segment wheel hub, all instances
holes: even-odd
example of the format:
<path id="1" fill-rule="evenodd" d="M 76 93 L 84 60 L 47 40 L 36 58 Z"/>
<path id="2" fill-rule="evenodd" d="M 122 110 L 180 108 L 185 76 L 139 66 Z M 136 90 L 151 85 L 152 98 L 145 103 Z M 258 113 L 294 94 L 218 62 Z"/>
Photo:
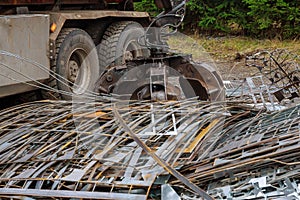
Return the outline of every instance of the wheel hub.
<path id="1" fill-rule="evenodd" d="M 69 81 L 72 81 L 70 82 L 75 83 L 75 81 L 77 77 L 79 71 L 79 67 L 78 63 L 74 60 L 70 60 L 69 63 L 68 68 L 69 66 L 69 79 L 68 77 Z"/>

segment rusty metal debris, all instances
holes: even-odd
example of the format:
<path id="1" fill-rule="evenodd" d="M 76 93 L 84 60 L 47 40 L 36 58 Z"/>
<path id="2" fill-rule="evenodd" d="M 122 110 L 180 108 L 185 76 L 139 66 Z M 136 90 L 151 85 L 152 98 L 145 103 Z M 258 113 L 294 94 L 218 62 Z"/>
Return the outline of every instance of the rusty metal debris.
<path id="1" fill-rule="evenodd" d="M 260 170 L 275 174 L 279 182 L 291 178 L 297 178 L 297 174 L 288 172 L 285 167 L 298 167 L 296 154 L 298 150 L 299 124 L 299 107 L 267 115 L 240 102 L 214 103 L 200 102 L 194 99 L 175 102 L 130 102 L 126 105 L 121 102 L 93 103 L 57 101 L 45 101 L 26 104 L 1 111 L 0 124 L 1 133 L 0 138 L 0 196 L 4 198 L 12 195 L 17 199 L 23 196 L 46 198 L 128 199 L 161 199 L 161 191 L 173 191 L 184 199 L 199 198 L 208 191 L 209 195 L 216 198 L 224 193 L 218 192 L 223 185 L 235 181 L 235 187 L 246 185 L 249 181 L 247 177 L 257 178 Z M 238 190 L 233 187 L 225 194 L 233 196 L 245 191 Z M 273 168 L 269 170 L 270 163 L 282 170 L 276 174 Z M 113 111 L 115 106 L 121 115 L 116 117 Z M 193 186 L 204 189 L 203 193 L 198 193 Z M 129 134 L 124 125 L 130 129 L 134 135 Z M 181 179 L 173 172 L 183 175 Z M 143 145 L 138 142 L 135 137 L 142 141 Z M 251 183 L 247 191 L 251 192 Z M 286 176 L 280 177 L 285 172 Z M 118 119 L 122 121 L 121 126 Z M 149 152 L 145 151 L 147 147 Z"/>
<path id="2" fill-rule="evenodd" d="M 118 123 L 112 110 L 113 103 L 79 103 L 59 101 L 45 101 L 21 105 L 1 112 L 0 127 L 1 131 L 0 158 L 0 195 L 5 196 L 9 195 L 20 196 L 37 196 L 41 197 L 74 198 L 146 199 L 150 195 L 155 196 L 162 183 L 167 183 L 172 173 L 165 170 L 158 162 L 145 152 L 137 142 Z M 222 125 L 225 112 L 223 104 L 217 103 L 210 105 L 206 102 L 201 102 L 194 99 L 178 102 L 153 103 L 149 102 L 133 102 L 129 105 L 116 104 L 122 118 L 126 124 L 155 155 L 169 166 L 171 171 L 178 170 L 199 156 L 198 150 L 202 140 L 206 137 L 208 132 Z"/>
<path id="3" fill-rule="evenodd" d="M 283 49 L 277 49 L 273 51 L 264 51 L 260 52 L 248 57 L 247 56 L 246 65 L 252 67 L 256 67 L 261 73 L 268 81 L 269 88 L 272 92 L 278 101 L 280 102 L 284 99 L 291 99 L 295 98 L 300 97 L 300 92 L 299 88 L 300 80 L 300 60 L 299 56 L 292 53 L 287 50 Z"/>
<path id="4" fill-rule="evenodd" d="M 225 128 L 220 137 L 213 141 L 204 143 L 202 149 L 210 149 L 202 155 L 202 159 L 189 165 L 183 167 L 181 171 L 187 178 L 202 187 L 207 186 L 210 195 L 218 199 L 261 199 L 280 198 L 299 199 L 299 185 L 300 181 L 299 170 L 300 165 L 299 158 L 300 109 L 300 105 L 288 109 L 270 114 L 260 114 L 254 117 L 237 122 Z M 174 181 L 170 183 L 176 184 L 179 181 Z"/>
<path id="5" fill-rule="evenodd" d="M 156 102 L 146 101 L 118 101 L 106 98 L 96 102 L 94 98 L 79 99 L 75 98 L 71 101 L 43 101 L 24 104 L 4 110 L 0 112 L 0 199 L 22 199 L 27 196 L 36 199 L 163 199 L 268 199 L 277 198 L 300 199 L 300 193 L 300 137 L 300 105 L 291 105 L 270 111 L 258 106 L 261 102 L 264 106 L 270 103 L 277 106 L 283 102 L 276 97 L 276 92 L 280 91 L 286 93 L 285 88 L 298 94 L 299 87 L 298 82 L 282 81 L 299 78 L 299 71 L 287 67 L 283 70 L 289 75 L 270 83 L 266 77 L 283 71 L 275 67 L 260 76 L 249 77 L 233 86 L 225 82 L 228 91 L 235 92 L 234 97 L 225 102 L 215 102 L 211 103 L 192 99 Z M 236 90 L 241 84 L 245 86 L 244 94 L 239 94 Z M 277 100 L 271 101 L 273 94 Z M 261 72 L 266 72 L 266 68 L 262 68 Z"/>
<path id="6" fill-rule="evenodd" d="M 124 129 L 117 123 L 112 110 L 112 103 L 89 104 L 84 102 L 77 103 L 58 101 L 46 101 L 27 104 L 6 110 L 1 112 L 0 127 L 1 132 L 0 157 L 0 194 L 4 196 L 11 195 L 70 198 L 146 199 L 157 180 L 163 181 L 168 180 L 169 174 L 130 137 Z M 186 155 L 193 156 L 199 144 L 191 142 L 195 139 L 199 141 L 203 136 L 200 130 L 206 126 L 216 113 L 210 115 L 206 104 L 194 100 L 190 101 L 164 103 L 155 105 L 156 109 L 151 111 L 151 106 L 149 102 L 136 102 L 126 106 L 119 105 L 118 109 L 124 121 L 158 157 L 168 163 L 173 170 L 182 166 L 188 161 Z M 177 134 L 172 134 L 174 130 L 173 122 L 176 124 Z M 146 134 L 153 131 L 154 127 L 157 134 Z M 153 113 L 155 118 L 153 122 Z M 216 106 L 216 110 L 220 109 Z"/>
<path id="7" fill-rule="evenodd" d="M 246 67 L 253 67 L 257 68 L 259 73 L 249 77 L 247 77 L 242 80 L 231 80 L 223 81 L 226 89 L 226 94 L 228 98 L 235 98 L 247 100 L 251 102 L 258 107 L 262 108 L 263 107 L 271 111 L 285 109 L 295 102 L 299 102 L 300 92 L 299 94 L 300 74 L 300 57 L 284 49 L 277 49 L 273 51 L 262 51 L 246 57 Z"/>

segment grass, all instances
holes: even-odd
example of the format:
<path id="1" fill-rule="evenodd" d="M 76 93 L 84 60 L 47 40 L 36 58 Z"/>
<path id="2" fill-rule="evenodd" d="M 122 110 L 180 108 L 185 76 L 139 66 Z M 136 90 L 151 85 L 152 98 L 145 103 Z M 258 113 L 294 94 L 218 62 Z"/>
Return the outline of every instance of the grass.
<path id="1" fill-rule="evenodd" d="M 214 38 L 210 39 L 202 38 L 195 39 L 206 49 L 218 58 L 234 58 L 237 53 L 244 54 L 248 54 L 256 51 L 263 50 L 286 49 L 290 51 L 300 55 L 300 41 L 295 41 L 289 40 L 283 41 L 275 40 L 262 40 L 254 39 L 243 37 L 226 37 L 222 38 Z"/>
<path id="2" fill-rule="evenodd" d="M 191 52 L 193 54 L 198 54 L 197 51 L 206 51 L 213 59 L 222 60 L 232 60 L 236 58 L 237 53 L 243 55 L 247 55 L 257 51 L 263 50 L 267 50 L 282 49 L 282 48 L 287 49 L 292 52 L 296 54 L 300 55 L 300 41 L 298 40 L 295 41 L 291 40 L 279 41 L 281 40 L 261 40 L 244 37 L 196 37 L 180 36 L 179 39 L 173 38 L 168 42 L 172 48 L 178 49 L 183 52 L 187 53 Z M 199 50 L 195 49 L 195 48 L 191 51 L 191 41 L 198 45 Z M 188 42 L 181 37 L 187 38 Z"/>
<path id="3" fill-rule="evenodd" d="M 169 46 L 173 49 L 177 50 L 177 52 L 192 54 L 194 61 L 205 61 L 203 62 L 211 61 L 224 79 L 224 80 L 235 79 L 240 79 L 251 76 L 258 73 L 258 70 L 255 68 L 250 68 L 245 65 L 245 59 L 242 59 L 246 56 L 252 55 L 257 52 L 264 50 L 286 49 L 295 54 L 300 55 L 300 41 L 284 40 L 286 41 L 272 40 L 261 40 L 244 37 L 189 37 L 182 34 L 177 34 L 179 35 L 170 38 L 168 42 Z M 241 55 L 241 59 L 237 59 L 237 54 Z"/>

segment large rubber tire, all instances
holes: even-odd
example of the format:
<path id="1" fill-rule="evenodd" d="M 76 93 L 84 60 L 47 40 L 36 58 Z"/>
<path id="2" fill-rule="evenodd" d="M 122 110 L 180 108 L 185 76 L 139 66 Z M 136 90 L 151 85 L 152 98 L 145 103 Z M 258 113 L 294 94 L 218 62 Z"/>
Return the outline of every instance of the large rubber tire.
<path id="1" fill-rule="evenodd" d="M 100 45 L 97 47 L 99 55 L 99 62 L 101 73 L 110 65 L 120 65 L 125 63 L 125 60 L 128 60 L 149 55 L 147 48 L 141 46 L 138 42 L 138 38 L 144 34 L 144 30 L 142 26 L 138 23 L 133 21 L 122 21 L 120 22 L 116 22 L 110 25 L 106 30 L 101 41 Z M 128 58 L 131 54 L 132 58 Z"/>
<path id="2" fill-rule="evenodd" d="M 51 78 L 49 82 L 51 87 L 56 88 L 65 92 L 71 93 L 70 95 L 66 94 L 54 94 L 54 96 L 58 96 L 58 98 L 65 99 L 72 99 L 72 94 L 81 95 L 86 94 L 93 91 L 94 85 L 96 81 L 99 76 L 99 68 L 97 51 L 93 41 L 89 34 L 84 31 L 80 29 L 74 28 L 66 28 L 61 31 L 56 41 L 56 56 L 54 66 L 52 66 L 52 70 L 61 76 L 57 76 L 56 79 Z"/>

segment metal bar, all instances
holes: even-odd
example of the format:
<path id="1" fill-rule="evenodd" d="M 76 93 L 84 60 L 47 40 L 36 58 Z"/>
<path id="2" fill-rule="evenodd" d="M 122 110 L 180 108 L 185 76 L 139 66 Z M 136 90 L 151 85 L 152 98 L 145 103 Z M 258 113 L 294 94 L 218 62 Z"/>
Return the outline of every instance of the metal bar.
<path id="1" fill-rule="evenodd" d="M 149 155 L 161 166 L 168 172 L 178 179 L 179 180 L 185 185 L 191 189 L 205 199 L 210 200 L 214 199 L 210 196 L 203 190 L 196 185 L 191 182 L 187 179 L 181 174 L 169 165 L 165 161 L 161 159 L 154 153 L 152 153 L 151 149 L 128 127 L 115 107 L 114 108 L 114 113 L 117 118 L 122 126 L 128 133 L 137 144 Z"/>
<path id="2" fill-rule="evenodd" d="M 4 188 L 0 188 L 0 195 L 12 195 L 17 196 L 15 195 L 30 196 L 51 197 L 51 198 L 55 197 L 66 198 L 72 198 L 93 199 L 109 199 L 116 200 L 114 199 L 126 200 L 130 200 L 134 199 L 139 200 L 145 200 L 147 199 L 145 195 L 133 194 L 112 193 L 108 192 L 93 192 L 73 191 L 63 191 L 47 190 L 41 189 L 43 190 L 29 189 L 24 189 Z"/>

